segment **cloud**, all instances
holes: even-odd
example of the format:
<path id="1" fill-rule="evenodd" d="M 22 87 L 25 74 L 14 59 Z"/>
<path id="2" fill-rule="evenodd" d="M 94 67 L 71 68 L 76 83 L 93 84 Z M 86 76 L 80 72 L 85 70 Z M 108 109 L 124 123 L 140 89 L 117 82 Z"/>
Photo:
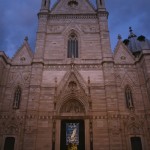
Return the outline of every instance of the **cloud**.
<path id="1" fill-rule="evenodd" d="M 38 11 L 40 8 L 40 0 L 35 0 L 29 1 L 31 0 L 21 1 L 20 3 L 20 0 L 12 0 L 14 1 L 5 0 L 0 7 L 1 12 L 2 10 L 2 15 L 0 25 L 0 50 L 1 50 L 5 51 L 8 56 L 12 57 L 17 50 L 22 44 L 25 36 L 29 36 L 29 39 L 32 49 L 34 49 L 35 43 L 36 32 L 37 26 L 37 19 L 36 15 Z"/>
<path id="2" fill-rule="evenodd" d="M 128 28 L 131 26 L 133 29 L 134 33 L 138 36 L 142 34 L 146 36 L 149 40 L 150 38 L 150 32 L 149 28 L 150 24 L 149 18 L 150 12 L 149 5 L 150 7 L 150 1 L 148 0 L 128 0 L 124 1 L 118 0 L 114 0 L 110 2 L 110 0 L 106 0 L 106 5 L 108 10 L 110 14 L 109 19 L 109 27 L 111 35 L 111 38 L 112 48 L 114 48 L 116 43 L 116 38 L 118 34 L 121 34 L 124 39 L 128 37 L 129 31 L 128 33 Z"/>
<path id="3" fill-rule="evenodd" d="M 23 1 L 17 0 L 9 1 L 11 0 L 6 0 L 1 3 L 0 8 L 1 12 L 0 31 L 0 50 L 1 50 L 5 51 L 8 56 L 12 57 L 17 50 L 22 44 L 25 36 L 28 36 L 31 47 L 34 51 L 36 38 L 37 23 L 38 19 L 37 18 L 37 13 L 39 12 L 41 4 L 41 0 L 27 0 Z M 149 19 L 150 11 L 149 7 L 150 5 L 150 1 L 148 0 L 128 0 L 124 1 L 120 0 L 105 0 L 107 9 L 109 12 L 109 27 L 111 38 L 112 48 L 113 50 L 117 42 L 117 34 L 121 34 L 123 38 L 127 38 L 129 33 L 128 30 L 129 26 L 132 26 L 133 30 L 134 30 L 135 34 L 139 35 L 143 34 L 144 35 L 148 38 L 150 39 L 150 30 L 149 32 L 150 23 Z M 51 3 L 53 4 L 57 1 L 55 0 L 51 0 Z M 95 4 L 95 0 L 91 0 L 91 2 Z"/>

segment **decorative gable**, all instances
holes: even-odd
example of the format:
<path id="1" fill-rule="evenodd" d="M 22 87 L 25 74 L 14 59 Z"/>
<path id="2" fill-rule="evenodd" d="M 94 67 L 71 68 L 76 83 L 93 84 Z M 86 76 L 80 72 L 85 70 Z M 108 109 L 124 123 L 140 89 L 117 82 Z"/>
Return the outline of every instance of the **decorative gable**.
<path id="1" fill-rule="evenodd" d="M 119 41 L 115 50 L 114 56 L 114 60 L 116 64 L 134 64 L 135 60 L 134 62 L 134 58 L 132 54 L 122 42 L 123 41 Z"/>
<path id="2" fill-rule="evenodd" d="M 16 53 L 12 59 L 12 63 L 15 64 L 20 65 L 24 65 L 31 64 L 31 63 L 33 56 L 31 49 L 27 41 L 25 40 L 22 46 L 21 47 Z"/>
<path id="3" fill-rule="evenodd" d="M 72 63 L 71 69 L 64 75 L 64 76 L 60 83 L 56 86 L 55 91 L 55 95 L 54 106 L 56 110 L 60 113 L 73 113 L 71 112 L 82 113 L 87 112 L 87 108 L 85 111 L 85 105 L 88 109 L 91 101 L 90 98 L 88 94 L 89 94 L 88 85 L 84 80 L 80 74 L 74 66 Z M 72 108 L 70 111 L 70 107 Z"/>
<path id="4" fill-rule="evenodd" d="M 76 69 L 72 69 L 74 70 L 71 70 L 65 74 L 65 75 L 60 83 L 58 87 L 58 93 L 61 93 L 62 91 L 66 92 L 70 92 L 68 93 L 75 91 L 77 92 L 78 91 L 85 93 L 87 93 L 87 86 L 85 82 L 82 77 Z"/>
<path id="5" fill-rule="evenodd" d="M 94 13 L 94 14 L 96 13 L 93 6 L 91 4 L 88 0 L 59 0 L 54 6 L 52 9 L 51 14 L 89 14 Z"/>

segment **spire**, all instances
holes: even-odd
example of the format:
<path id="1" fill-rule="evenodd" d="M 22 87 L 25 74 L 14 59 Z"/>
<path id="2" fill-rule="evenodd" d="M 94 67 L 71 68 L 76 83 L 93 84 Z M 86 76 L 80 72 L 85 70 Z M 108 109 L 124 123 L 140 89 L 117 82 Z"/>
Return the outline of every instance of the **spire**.
<path id="1" fill-rule="evenodd" d="M 132 27 L 129 27 L 130 36 L 129 34 L 128 39 L 129 39 L 133 37 L 137 37 L 133 32 Z"/>
<path id="2" fill-rule="evenodd" d="M 42 0 L 41 9 L 41 11 L 49 11 L 50 5 L 50 0 Z"/>
<path id="3" fill-rule="evenodd" d="M 28 41 L 28 37 L 27 35 L 24 39 L 25 43 L 26 42 Z"/>
<path id="4" fill-rule="evenodd" d="M 106 10 L 105 5 L 105 0 L 96 0 L 97 6 L 98 11 L 105 11 Z"/>
<path id="5" fill-rule="evenodd" d="M 121 35 L 119 33 L 118 35 L 118 40 L 121 41 L 122 39 Z"/>

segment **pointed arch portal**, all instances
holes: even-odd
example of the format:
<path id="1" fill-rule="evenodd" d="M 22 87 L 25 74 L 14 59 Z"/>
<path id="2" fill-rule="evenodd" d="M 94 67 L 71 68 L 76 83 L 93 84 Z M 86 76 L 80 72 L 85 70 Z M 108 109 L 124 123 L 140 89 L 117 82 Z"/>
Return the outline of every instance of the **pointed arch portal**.
<path id="1" fill-rule="evenodd" d="M 71 149 L 78 150 L 85 150 L 85 133 L 84 120 L 76 120 L 70 119 L 68 120 L 62 120 L 61 123 L 61 140 L 60 145 L 61 143 L 60 150 L 73 150 Z"/>
<path id="2" fill-rule="evenodd" d="M 65 149 L 69 150 L 70 149 L 85 150 L 85 131 L 84 120 L 77 117 L 77 113 L 79 116 L 83 116 L 85 113 L 85 109 L 83 105 L 78 100 L 74 99 L 70 99 L 69 101 L 65 102 L 62 106 L 60 110 L 60 113 L 67 116 L 72 116 L 72 117 L 64 119 L 61 120 L 61 129 L 60 150 L 64 150 Z"/>

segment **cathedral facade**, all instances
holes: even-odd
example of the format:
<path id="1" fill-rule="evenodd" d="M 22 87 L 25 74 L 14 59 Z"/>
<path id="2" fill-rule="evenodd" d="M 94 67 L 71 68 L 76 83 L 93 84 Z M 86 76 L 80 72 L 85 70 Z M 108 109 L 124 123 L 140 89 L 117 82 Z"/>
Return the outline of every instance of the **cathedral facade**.
<path id="1" fill-rule="evenodd" d="M 136 37 L 131 28 L 128 39 L 124 40 L 118 35 L 118 42 L 114 52 L 112 52 L 110 44 L 110 37 L 108 29 L 108 13 L 106 10 L 104 0 L 97 0 L 97 6 L 96 10 L 88 0 L 59 0 L 50 10 L 50 0 L 42 0 L 41 8 L 38 14 L 38 26 L 35 52 L 33 53 L 28 43 L 28 39 L 25 38 L 24 43 L 16 53 L 13 58 L 8 58 L 4 52 L 0 51 L 0 150 L 150 150 L 150 41 L 143 36 Z"/>

